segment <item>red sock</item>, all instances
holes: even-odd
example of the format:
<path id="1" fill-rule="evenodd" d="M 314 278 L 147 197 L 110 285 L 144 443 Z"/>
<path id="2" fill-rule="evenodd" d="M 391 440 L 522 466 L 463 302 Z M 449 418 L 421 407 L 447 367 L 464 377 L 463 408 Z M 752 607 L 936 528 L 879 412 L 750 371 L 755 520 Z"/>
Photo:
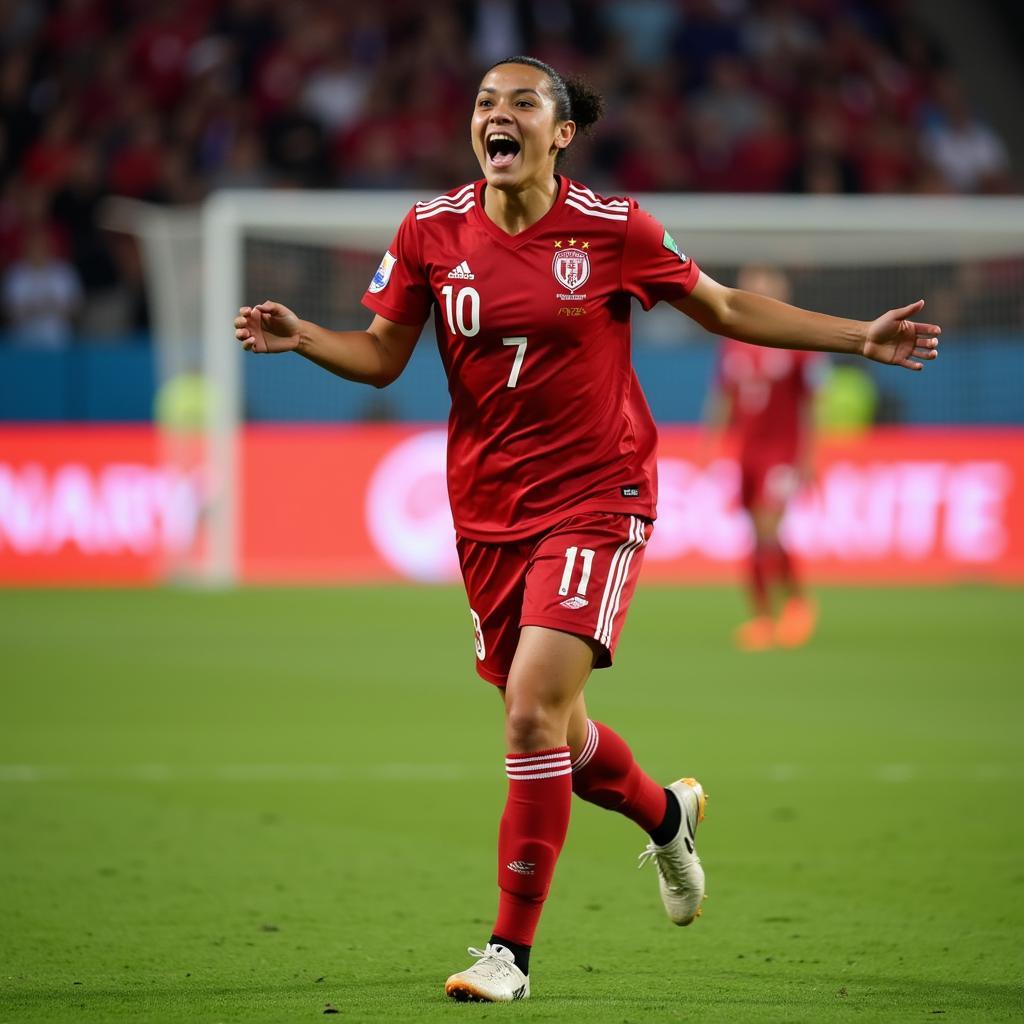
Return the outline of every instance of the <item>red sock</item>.
<path id="1" fill-rule="evenodd" d="M 748 563 L 748 586 L 752 605 L 756 615 L 768 615 L 770 611 L 769 594 L 771 564 L 766 549 L 760 545 L 755 545 Z"/>
<path id="2" fill-rule="evenodd" d="M 636 762 L 630 749 L 624 740 L 608 726 L 588 720 L 588 735 L 583 749 L 573 765 L 572 788 L 574 793 L 588 801 L 604 808 L 617 811 L 636 823 L 647 832 L 654 830 L 662 821 L 665 815 L 667 798 L 663 787 L 648 776 Z"/>
<path id="3" fill-rule="evenodd" d="M 802 592 L 801 581 L 794 560 L 785 546 L 779 543 L 775 550 L 776 568 L 775 577 L 791 596 L 800 596 Z"/>
<path id="4" fill-rule="evenodd" d="M 567 834 L 572 794 L 572 770 L 569 747 L 563 746 L 551 750 L 506 755 L 506 770 L 509 780 L 508 799 L 500 822 L 498 848 L 499 857 L 498 880 L 500 891 L 498 915 L 492 935 L 530 947 L 546 899 L 557 860 Z"/>

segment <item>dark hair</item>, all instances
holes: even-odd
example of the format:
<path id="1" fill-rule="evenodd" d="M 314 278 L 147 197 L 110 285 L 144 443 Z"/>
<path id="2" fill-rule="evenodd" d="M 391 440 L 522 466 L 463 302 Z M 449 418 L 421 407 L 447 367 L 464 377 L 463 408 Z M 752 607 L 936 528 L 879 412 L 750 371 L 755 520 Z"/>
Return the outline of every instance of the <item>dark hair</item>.
<path id="1" fill-rule="evenodd" d="M 604 104 L 602 96 L 584 80 L 578 77 L 563 78 L 553 67 L 534 57 L 518 55 L 507 57 L 497 61 L 488 68 L 486 73 L 501 65 L 520 64 L 536 68 L 546 74 L 555 104 L 555 116 L 560 121 L 572 120 L 576 125 L 578 132 L 587 133 L 603 114 Z M 566 154 L 563 149 L 558 155 L 558 161 Z"/>

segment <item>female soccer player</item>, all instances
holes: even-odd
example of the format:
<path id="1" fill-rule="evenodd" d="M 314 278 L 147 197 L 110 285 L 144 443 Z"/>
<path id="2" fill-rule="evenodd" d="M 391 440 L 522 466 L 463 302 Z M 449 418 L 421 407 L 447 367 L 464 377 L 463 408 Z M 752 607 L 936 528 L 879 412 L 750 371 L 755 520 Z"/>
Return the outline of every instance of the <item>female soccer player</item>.
<path id="1" fill-rule="evenodd" d="M 871 323 L 832 318 L 720 285 L 699 270 L 665 230 L 630 199 L 606 199 L 555 171 L 573 137 L 600 117 L 601 98 L 536 59 L 513 56 L 490 67 L 480 85 L 471 122 L 471 141 L 484 178 L 414 207 L 406 216 L 363 298 L 375 315 L 367 331 L 335 332 L 307 321 L 273 300 L 239 310 L 234 332 L 245 350 L 262 353 L 292 351 L 349 380 L 385 387 L 402 373 L 431 309 L 450 394 L 448 481 L 460 562 L 474 624 L 477 670 L 504 698 L 508 794 L 498 833 L 498 913 L 491 937 L 469 968 L 447 978 L 446 993 L 457 1000 L 508 1001 L 528 997 L 530 948 L 568 825 L 572 794 L 626 815 L 651 837 L 642 859 L 655 861 L 665 909 L 673 923 L 687 926 L 699 915 L 705 876 L 693 846 L 706 795 L 691 777 L 664 788 L 640 769 L 622 737 L 588 718 L 582 691 L 592 669 L 610 665 L 656 514 L 656 430 L 630 362 L 630 303 L 635 296 L 645 308 L 666 300 L 710 331 L 758 344 L 853 353 L 916 370 L 936 355 L 938 327 L 908 320 L 924 302 L 887 312 Z"/>

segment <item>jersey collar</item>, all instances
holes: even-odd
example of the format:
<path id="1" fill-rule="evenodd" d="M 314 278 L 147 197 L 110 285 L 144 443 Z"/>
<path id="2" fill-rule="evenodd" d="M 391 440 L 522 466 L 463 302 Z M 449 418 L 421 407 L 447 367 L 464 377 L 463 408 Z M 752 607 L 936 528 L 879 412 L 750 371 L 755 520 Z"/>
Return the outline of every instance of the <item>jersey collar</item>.
<path id="1" fill-rule="evenodd" d="M 556 198 L 550 209 L 535 223 L 525 230 L 514 235 L 510 235 L 499 227 L 489 218 L 484 209 L 484 190 L 486 186 L 486 179 L 481 179 L 476 182 L 475 191 L 476 201 L 471 213 L 476 219 L 479 226 L 495 240 L 505 247 L 514 250 L 520 248 L 546 229 L 562 210 L 570 179 L 563 175 L 555 175 L 559 182 L 559 186 Z"/>

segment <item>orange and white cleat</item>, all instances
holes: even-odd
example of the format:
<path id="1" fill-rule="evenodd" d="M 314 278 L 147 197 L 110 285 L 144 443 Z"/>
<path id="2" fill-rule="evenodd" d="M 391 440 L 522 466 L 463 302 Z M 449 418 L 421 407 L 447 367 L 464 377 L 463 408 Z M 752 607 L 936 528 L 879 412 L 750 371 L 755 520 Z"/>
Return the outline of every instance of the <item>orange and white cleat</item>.
<path id="1" fill-rule="evenodd" d="M 671 921 L 679 926 L 687 926 L 701 915 L 701 904 L 705 895 L 705 875 L 695 848 L 695 836 L 697 827 L 704 819 L 707 797 L 698 781 L 692 778 L 683 778 L 667 787 L 679 801 L 682 812 L 680 826 L 675 837 L 662 847 L 650 842 L 639 858 L 641 867 L 652 859 L 656 864 L 662 902 Z"/>
<path id="2" fill-rule="evenodd" d="M 740 651 L 753 652 L 769 650 L 774 646 L 776 638 L 776 628 L 770 617 L 765 615 L 756 617 L 738 626 L 733 635 L 734 644 Z"/>
<path id="3" fill-rule="evenodd" d="M 818 609 L 814 602 L 806 598 L 792 597 L 785 603 L 774 631 L 775 642 L 781 647 L 790 648 L 800 647 L 809 642 L 815 632 L 818 616 Z"/>

